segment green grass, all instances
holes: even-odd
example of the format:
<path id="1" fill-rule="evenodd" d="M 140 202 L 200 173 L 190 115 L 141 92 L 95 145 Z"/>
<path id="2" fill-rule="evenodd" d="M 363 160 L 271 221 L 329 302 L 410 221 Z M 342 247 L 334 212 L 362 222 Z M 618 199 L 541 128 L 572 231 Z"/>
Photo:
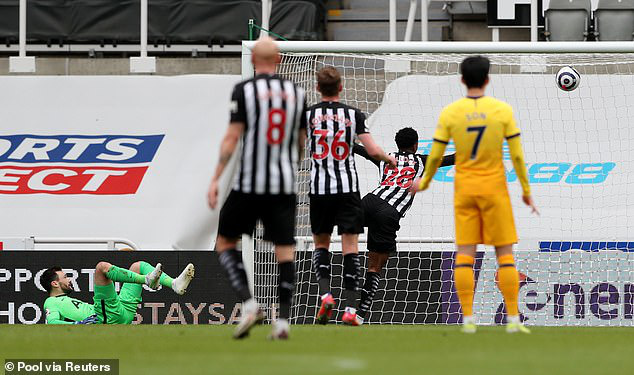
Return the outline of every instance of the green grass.
<path id="1" fill-rule="evenodd" d="M 576 374 L 624 374 L 634 372 L 631 362 L 633 332 L 631 328 L 534 328 L 531 335 L 507 335 L 502 327 L 480 327 L 476 335 L 464 335 L 454 326 L 367 326 L 360 327 L 328 326 L 292 326 L 291 339 L 286 342 L 270 342 L 266 339 L 270 326 L 256 327 L 249 338 L 239 341 L 230 339 L 233 327 L 229 326 L 56 326 L 18 326 L 0 325 L 0 364 L 7 358 L 116 358 L 120 360 L 120 374 L 302 374 L 456 374 L 467 375 L 490 374 Z"/>

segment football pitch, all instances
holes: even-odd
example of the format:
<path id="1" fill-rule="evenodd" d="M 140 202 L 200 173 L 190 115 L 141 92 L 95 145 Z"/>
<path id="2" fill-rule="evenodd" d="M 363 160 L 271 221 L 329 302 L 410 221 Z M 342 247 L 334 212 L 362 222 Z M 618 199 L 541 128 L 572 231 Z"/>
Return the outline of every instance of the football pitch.
<path id="1" fill-rule="evenodd" d="M 506 334 L 503 327 L 480 327 L 476 335 L 461 334 L 456 326 L 369 326 L 357 327 L 335 326 L 293 326 L 290 341 L 267 341 L 270 326 L 255 327 L 249 338 L 239 341 L 231 339 L 232 326 L 101 326 L 20 326 L 0 325 L 0 359 L 18 358 L 111 358 L 120 360 L 120 374 L 399 374 L 558 374 L 631 374 L 631 345 L 633 332 L 631 328 L 533 328 L 532 335 Z"/>

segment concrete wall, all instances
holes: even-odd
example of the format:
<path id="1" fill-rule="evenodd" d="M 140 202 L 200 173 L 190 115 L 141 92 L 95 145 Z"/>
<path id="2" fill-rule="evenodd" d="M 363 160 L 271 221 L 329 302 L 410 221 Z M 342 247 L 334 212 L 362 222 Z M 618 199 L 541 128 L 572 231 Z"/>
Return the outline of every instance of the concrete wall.
<path id="1" fill-rule="evenodd" d="M 73 57 L 36 57 L 36 70 L 38 75 L 129 75 L 129 58 L 95 58 Z M 240 57 L 192 58 L 179 58 L 157 57 L 157 75 L 208 74 L 241 74 L 241 68 Z M 9 58 L 0 58 L 0 75 L 9 75 Z"/>

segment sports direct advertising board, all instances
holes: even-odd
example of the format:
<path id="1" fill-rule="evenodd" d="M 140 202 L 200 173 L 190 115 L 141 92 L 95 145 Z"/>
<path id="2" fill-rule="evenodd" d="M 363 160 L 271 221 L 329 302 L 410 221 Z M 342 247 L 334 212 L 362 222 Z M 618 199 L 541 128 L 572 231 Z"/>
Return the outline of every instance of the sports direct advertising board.
<path id="1" fill-rule="evenodd" d="M 217 216 L 207 208 L 206 193 L 219 153 L 218 149 L 229 119 L 228 112 L 231 91 L 240 76 L 224 75 L 170 77 L 1 77 L 0 82 L 2 129 L 0 133 L 0 199 L 2 203 L 1 238 L 52 237 L 76 237 L 123 238 L 133 241 L 142 249 L 169 249 L 175 246 L 183 248 L 210 249 Z"/>

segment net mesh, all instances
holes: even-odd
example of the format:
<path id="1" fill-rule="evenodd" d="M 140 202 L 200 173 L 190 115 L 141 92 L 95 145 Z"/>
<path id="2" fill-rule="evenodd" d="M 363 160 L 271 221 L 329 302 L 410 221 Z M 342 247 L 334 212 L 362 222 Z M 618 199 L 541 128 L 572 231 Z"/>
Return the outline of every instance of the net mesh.
<path id="1" fill-rule="evenodd" d="M 491 54 L 491 82 L 486 93 L 511 104 L 520 129 L 534 197 L 543 214 L 533 218 L 520 202 L 521 191 L 505 148 L 504 157 L 520 242 L 516 248 L 516 264 L 521 274 L 520 311 L 527 324 L 552 325 L 632 325 L 634 297 L 634 242 L 629 242 L 629 229 L 633 227 L 631 215 L 634 153 L 634 134 L 629 123 L 634 113 L 634 54 Z M 371 134 L 386 151 L 395 151 L 393 136 L 401 127 L 412 126 L 419 132 L 419 153 L 429 153 L 437 118 L 443 107 L 465 94 L 459 82 L 459 66 L 466 54 L 366 54 L 284 53 L 279 73 L 297 83 L 307 91 L 309 105 L 318 102 L 315 73 L 324 66 L 336 66 L 343 76 L 342 101 L 368 114 Z M 367 323 L 417 324 L 421 323 L 448 324 L 460 322 L 460 309 L 452 282 L 453 244 L 453 166 L 438 171 L 429 191 L 416 197 L 411 209 L 401 221 L 398 250 L 390 259 L 385 269 Z M 318 301 L 316 280 L 310 268 L 311 250 L 308 196 L 310 178 L 308 161 L 303 160 L 298 179 L 297 235 L 299 239 L 296 258 L 297 282 L 291 315 L 294 323 L 313 323 Z M 474 306 L 479 324 L 504 323 L 504 307 L 495 283 L 496 261 L 491 249 L 478 253 L 475 269 L 477 282 Z M 272 246 L 262 240 L 262 229 L 258 228 L 255 235 L 255 294 L 260 302 L 270 306 L 269 318 L 276 317 L 277 269 Z M 580 88 L 566 93 L 557 87 L 555 78 L 559 68 L 570 65 L 581 74 Z M 379 183 L 376 167 L 362 160 L 357 160 L 362 196 Z M 342 289 L 342 258 L 335 243 L 332 261 L 332 293 L 338 298 Z M 363 275 L 367 260 L 363 240 L 360 245 Z M 339 306 L 334 320 L 339 318 L 343 307 Z"/>

